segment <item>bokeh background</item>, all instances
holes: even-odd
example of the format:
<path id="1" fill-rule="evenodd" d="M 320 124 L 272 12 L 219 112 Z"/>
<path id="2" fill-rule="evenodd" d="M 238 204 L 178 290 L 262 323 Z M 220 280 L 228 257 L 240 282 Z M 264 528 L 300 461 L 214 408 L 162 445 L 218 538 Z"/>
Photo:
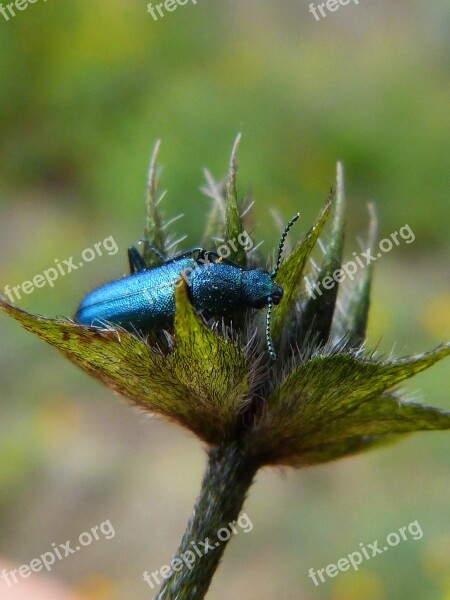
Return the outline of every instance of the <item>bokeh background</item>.
<path id="1" fill-rule="evenodd" d="M 163 206 L 167 219 L 182 212 L 187 216 L 173 226 L 174 233 L 189 235 L 184 247 L 198 244 L 209 202 L 199 191 L 206 165 L 218 179 L 225 173 L 233 139 L 239 130 L 244 134 L 239 155 L 241 196 L 252 193 L 257 202 L 257 234 L 268 256 L 278 239 L 278 227 L 268 210 L 276 206 L 285 221 L 298 209 L 303 217 L 293 237 L 308 229 L 334 180 L 335 160 L 342 159 L 346 166 L 348 205 L 347 253 L 360 250 L 356 239 L 367 227 L 367 201 L 377 203 L 382 238 L 408 223 L 417 237 L 413 244 L 397 246 L 376 265 L 369 340 L 382 351 L 404 355 L 431 348 L 450 336 L 449 232 L 449 13 L 445 2 L 359 0 L 316 22 L 304 1 L 233 0 L 190 3 L 154 22 L 142 1 L 73 0 L 59 3 L 40 0 L 7 22 L 0 14 L 0 287 L 16 285 L 112 234 L 120 249 L 116 255 L 103 257 L 22 299 L 20 307 L 49 316 L 72 315 L 82 295 L 91 288 L 126 272 L 126 248 L 142 234 L 146 169 L 152 144 L 162 137 L 163 187 L 169 190 Z M 49 583 L 61 582 L 81 600 L 140 600 L 154 595 L 141 576 L 171 561 L 201 482 L 205 454 L 196 440 L 177 428 L 138 413 L 5 316 L 0 316 L 0 555 L 11 564 L 21 565 L 110 518 L 116 538 L 98 542 L 54 566 Z M 444 433 L 414 435 L 395 447 L 303 472 L 261 471 L 245 508 L 254 530 L 231 542 L 208 597 L 213 600 L 255 597 L 261 600 L 450 600 L 450 437 Z M 346 572 L 316 588 L 308 577 L 309 567 L 319 568 L 418 519 L 424 533 L 422 540 L 406 542 L 363 564 L 358 573 Z M 448 363 L 436 366 L 407 386 L 433 405 L 450 408 Z M 35 576 L 13 589 L 11 598 L 38 598 L 24 589 Z"/>

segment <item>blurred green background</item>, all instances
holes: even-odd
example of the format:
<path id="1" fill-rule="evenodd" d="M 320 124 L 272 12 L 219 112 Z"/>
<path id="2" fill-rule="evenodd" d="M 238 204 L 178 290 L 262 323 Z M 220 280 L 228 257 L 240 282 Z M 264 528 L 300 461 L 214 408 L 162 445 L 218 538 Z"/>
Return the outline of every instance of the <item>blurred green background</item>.
<path id="1" fill-rule="evenodd" d="M 169 189 L 163 207 L 166 218 L 185 213 L 171 230 L 189 236 L 184 246 L 195 246 L 200 238 L 209 201 L 199 193 L 204 165 L 218 178 L 224 175 L 235 134 L 244 133 L 239 155 L 241 196 L 252 193 L 257 201 L 256 234 L 269 256 L 280 235 L 268 209 L 276 206 L 285 221 L 299 209 L 303 218 L 293 237 L 308 229 L 333 183 L 336 159 L 345 161 L 348 202 L 348 255 L 360 249 L 356 237 L 366 234 L 368 201 L 376 201 L 382 238 L 408 223 L 417 237 L 413 244 L 397 246 L 376 265 L 369 343 L 400 355 L 426 350 L 450 337 L 449 211 L 449 14 L 445 2 L 359 0 L 316 22 L 304 1 L 233 0 L 190 3 L 154 22 L 142 2 L 75 0 L 59 3 L 39 1 L 7 21 L 0 15 L 0 288 L 16 285 L 111 235 L 120 247 L 117 255 L 103 257 L 22 299 L 20 307 L 43 314 L 71 316 L 85 291 L 126 272 L 126 248 L 142 234 L 146 172 L 151 146 L 162 137 L 163 188 Z M 133 411 L 124 402 L 63 359 L 59 354 L 1 315 L 0 494 L 0 555 L 19 566 L 109 518 L 116 529 L 115 539 L 99 542 L 56 564 L 50 578 L 64 582 L 83 600 L 137 600 L 153 597 L 141 574 L 168 564 L 176 548 L 200 484 L 205 459 L 200 444 L 181 430 Z M 301 472 L 262 471 L 245 507 L 255 529 L 231 543 L 208 597 L 215 600 L 255 597 L 261 600 L 450 600 L 450 522 L 449 435 L 438 433 L 411 437 L 397 446 L 376 453 Z M 358 573 L 347 572 L 315 588 L 308 576 L 309 567 L 317 569 L 418 519 L 424 533 L 422 540 L 406 542 L 362 565 Z M 407 386 L 431 404 L 450 409 L 448 363 L 438 365 Z"/>

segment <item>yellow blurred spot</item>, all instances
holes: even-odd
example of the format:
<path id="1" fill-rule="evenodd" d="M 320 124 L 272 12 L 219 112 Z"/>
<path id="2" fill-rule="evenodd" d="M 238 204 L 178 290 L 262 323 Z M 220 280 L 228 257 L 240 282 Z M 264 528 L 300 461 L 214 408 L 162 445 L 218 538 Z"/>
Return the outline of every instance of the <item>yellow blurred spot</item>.
<path id="1" fill-rule="evenodd" d="M 74 591 L 80 595 L 83 600 L 114 600 L 118 598 L 118 593 L 115 585 L 107 576 L 100 574 L 94 574 L 79 582 L 75 587 Z"/>
<path id="2" fill-rule="evenodd" d="M 385 597 L 383 587 L 380 579 L 371 572 L 365 570 L 361 571 L 342 574 L 337 575 L 336 583 L 332 591 L 331 600 L 381 600 Z"/>
<path id="3" fill-rule="evenodd" d="M 448 578 L 448 574 L 450 573 L 450 534 L 446 534 L 438 537 L 429 543 L 424 551 L 422 559 L 426 573 L 434 579 L 439 578 Z"/>
<path id="4" fill-rule="evenodd" d="M 74 402 L 57 398 L 53 398 L 40 405 L 35 415 L 35 433 L 43 444 L 59 444 L 76 433 L 77 427 L 80 421 L 80 407 Z"/>
<path id="5" fill-rule="evenodd" d="M 450 578 L 448 578 L 444 584 L 444 591 L 443 600 L 450 600 Z"/>
<path id="6" fill-rule="evenodd" d="M 428 304 L 422 315 L 421 321 L 426 331 L 436 337 L 445 338 L 450 335 L 450 291 L 447 291 L 436 297 Z"/>
<path id="7" fill-rule="evenodd" d="M 131 60 L 139 60 L 151 46 L 151 42 L 154 37 L 154 28 L 150 27 L 144 29 L 146 21 L 145 11 L 140 24 L 133 16 L 124 3 L 118 2 L 103 3 L 99 0 L 95 0 L 87 4 L 79 3 L 77 7 L 78 14 L 71 27 L 66 29 L 66 38 L 56 42 L 61 55 L 58 65 L 62 68 L 63 64 L 76 65 L 78 72 L 86 71 L 95 74 L 101 70 L 113 68 L 117 71 L 124 64 Z M 101 16 L 101 22 L 91 17 L 94 12 Z M 145 36 L 138 34 L 145 31 Z M 60 81 L 64 81 L 61 75 Z"/>

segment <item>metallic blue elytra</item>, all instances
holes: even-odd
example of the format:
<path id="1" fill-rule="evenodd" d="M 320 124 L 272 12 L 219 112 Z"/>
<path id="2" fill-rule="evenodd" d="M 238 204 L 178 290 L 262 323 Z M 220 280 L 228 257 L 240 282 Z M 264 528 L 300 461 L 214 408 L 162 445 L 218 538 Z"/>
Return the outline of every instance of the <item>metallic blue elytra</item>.
<path id="1" fill-rule="evenodd" d="M 175 311 L 174 296 L 175 286 L 181 275 L 189 269 L 195 269 L 197 263 L 192 259 L 185 258 L 154 268 L 137 272 L 117 280 L 108 283 L 90 292 L 82 301 L 75 316 L 77 322 L 84 325 L 101 325 L 107 322 L 119 325 L 127 329 L 153 329 L 165 327 L 171 322 Z"/>
<path id="2" fill-rule="evenodd" d="M 173 321 L 175 310 L 175 287 L 182 278 L 188 283 L 190 297 L 193 305 L 197 310 L 204 310 L 208 315 L 218 316 L 227 315 L 246 307 L 259 309 L 268 306 L 268 315 L 266 327 L 267 344 L 271 357 L 275 358 L 270 335 L 270 321 L 271 307 L 281 301 L 283 290 L 274 280 L 279 268 L 283 246 L 288 230 L 297 219 L 297 214 L 287 226 L 281 239 L 276 266 L 272 273 L 262 269 L 245 269 L 233 262 L 220 257 L 217 253 L 199 248 L 195 248 L 167 260 L 160 266 L 149 268 L 135 247 L 128 250 L 131 274 L 122 278 L 108 283 L 87 294 L 81 302 L 74 320 L 81 325 L 92 325 L 103 326 L 107 323 L 119 325 L 130 331 L 160 329 L 170 325 Z M 153 249 L 160 258 L 160 254 Z"/>

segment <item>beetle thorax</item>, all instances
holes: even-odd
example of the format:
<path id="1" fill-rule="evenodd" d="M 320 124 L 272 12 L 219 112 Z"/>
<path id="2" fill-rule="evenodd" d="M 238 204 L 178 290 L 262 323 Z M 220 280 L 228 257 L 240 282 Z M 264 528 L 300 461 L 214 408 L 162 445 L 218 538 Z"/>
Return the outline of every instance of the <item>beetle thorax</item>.
<path id="1" fill-rule="evenodd" d="M 243 302 L 248 306 L 254 308 L 262 308 L 268 304 L 270 297 L 276 305 L 281 298 L 282 290 L 272 279 L 269 273 L 263 269 L 254 269 L 243 272 L 242 291 Z"/>

